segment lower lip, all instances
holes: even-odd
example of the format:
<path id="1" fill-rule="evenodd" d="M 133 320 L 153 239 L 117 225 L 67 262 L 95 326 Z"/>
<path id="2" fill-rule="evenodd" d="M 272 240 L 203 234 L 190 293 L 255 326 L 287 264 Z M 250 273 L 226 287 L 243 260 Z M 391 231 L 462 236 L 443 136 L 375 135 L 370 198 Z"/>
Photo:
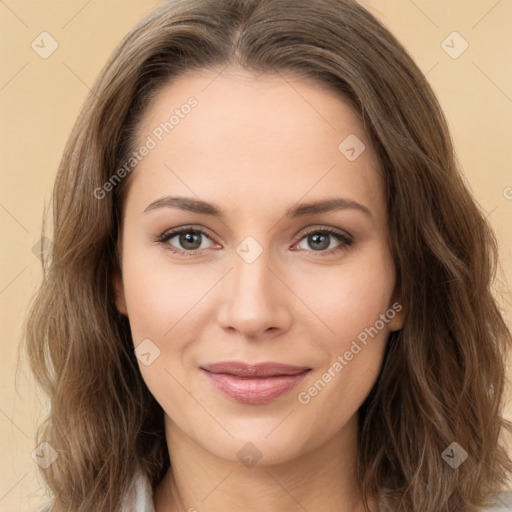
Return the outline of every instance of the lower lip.
<path id="1" fill-rule="evenodd" d="M 231 398 L 243 403 L 250 404 L 262 404 L 270 402 L 297 386 L 309 372 L 309 370 L 295 375 L 284 375 L 272 377 L 258 378 L 243 378 L 227 374 L 219 374 L 213 373 L 203 370 L 215 387 Z"/>

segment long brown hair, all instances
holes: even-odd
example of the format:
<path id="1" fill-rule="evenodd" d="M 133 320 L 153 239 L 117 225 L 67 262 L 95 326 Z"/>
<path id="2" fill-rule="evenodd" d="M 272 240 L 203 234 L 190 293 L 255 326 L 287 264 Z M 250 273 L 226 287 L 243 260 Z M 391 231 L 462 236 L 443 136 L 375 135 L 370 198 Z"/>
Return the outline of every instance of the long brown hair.
<path id="1" fill-rule="evenodd" d="M 512 339 L 491 291 L 498 259 L 496 242 L 488 223 L 461 178 L 444 115 L 425 77 L 392 34 L 366 10 L 352 0 L 171 0 L 149 15 L 124 38 L 103 69 L 83 107 L 66 146 L 54 187 L 52 249 L 44 263 L 44 278 L 26 321 L 26 346 L 34 375 L 51 400 L 51 411 L 38 432 L 37 442 L 48 441 L 60 456 L 42 475 L 55 496 L 55 511 L 116 511 L 138 465 L 156 487 L 169 466 L 162 410 L 145 385 L 138 368 L 127 319 L 116 311 L 112 275 L 119 268 L 116 246 L 126 188 L 130 182 L 130 171 L 118 173 L 134 150 L 136 128 L 149 101 L 161 87 L 189 69 L 221 70 L 232 65 L 257 73 L 286 74 L 307 79 L 342 94 L 361 116 L 384 169 L 392 248 L 407 319 L 403 329 L 389 336 L 384 363 L 376 384 L 359 411 L 360 429 L 357 466 L 363 498 L 385 497 L 394 510 L 412 512 L 471 511 L 505 486 L 512 464 L 501 441 L 502 428 L 512 430 L 502 416 L 506 358 Z M 442 455 L 455 441 L 469 456 L 457 469 Z M 115 174 L 124 178 L 105 187 Z"/>

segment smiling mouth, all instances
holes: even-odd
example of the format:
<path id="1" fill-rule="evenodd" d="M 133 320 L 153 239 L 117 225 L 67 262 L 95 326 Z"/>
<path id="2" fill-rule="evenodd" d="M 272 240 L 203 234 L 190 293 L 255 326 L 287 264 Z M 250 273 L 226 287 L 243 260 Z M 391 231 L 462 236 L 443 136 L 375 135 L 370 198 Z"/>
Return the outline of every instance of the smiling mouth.
<path id="1" fill-rule="evenodd" d="M 297 386 L 311 370 L 311 368 L 294 366 L 280 363 L 263 363 L 251 364 L 233 361 L 212 364 L 201 367 L 201 371 L 205 374 L 215 388 L 236 401 L 248 404 L 262 404 L 271 402 Z"/>

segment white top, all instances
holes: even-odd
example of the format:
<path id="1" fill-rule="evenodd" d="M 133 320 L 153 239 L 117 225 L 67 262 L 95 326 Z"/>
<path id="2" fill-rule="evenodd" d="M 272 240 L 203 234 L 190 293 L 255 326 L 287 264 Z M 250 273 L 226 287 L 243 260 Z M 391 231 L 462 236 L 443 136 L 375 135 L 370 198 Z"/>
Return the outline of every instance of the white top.
<path id="1" fill-rule="evenodd" d="M 122 505 L 121 512 L 155 512 L 153 502 L 152 489 L 148 478 L 142 474 L 139 474 L 134 477 L 134 484 L 128 493 L 124 496 Z M 503 492 L 490 503 L 487 507 L 481 508 L 481 512 L 512 512 L 512 490 Z M 47 505 L 38 509 L 36 512 L 44 512 Z"/>
<path id="2" fill-rule="evenodd" d="M 137 473 L 134 478 L 134 484 L 127 495 L 124 496 L 122 505 L 121 512 L 155 512 L 154 508 L 152 488 L 149 479 L 141 473 Z"/>

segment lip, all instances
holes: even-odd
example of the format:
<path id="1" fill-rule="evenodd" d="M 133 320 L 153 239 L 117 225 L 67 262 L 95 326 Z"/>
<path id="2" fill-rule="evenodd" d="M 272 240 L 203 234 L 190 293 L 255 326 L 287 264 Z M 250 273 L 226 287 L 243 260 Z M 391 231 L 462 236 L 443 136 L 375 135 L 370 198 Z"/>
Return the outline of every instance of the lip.
<path id="1" fill-rule="evenodd" d="M 246 404 L 262 404 L 271 402 L 298 385 L 311 370 L 311 368 L 295 366 L 281 363 L 269 362 L 251 364 L 237 361 L 228 361 L 202 366 L 201 369 L 217 389 L 233 399 Z"/>

